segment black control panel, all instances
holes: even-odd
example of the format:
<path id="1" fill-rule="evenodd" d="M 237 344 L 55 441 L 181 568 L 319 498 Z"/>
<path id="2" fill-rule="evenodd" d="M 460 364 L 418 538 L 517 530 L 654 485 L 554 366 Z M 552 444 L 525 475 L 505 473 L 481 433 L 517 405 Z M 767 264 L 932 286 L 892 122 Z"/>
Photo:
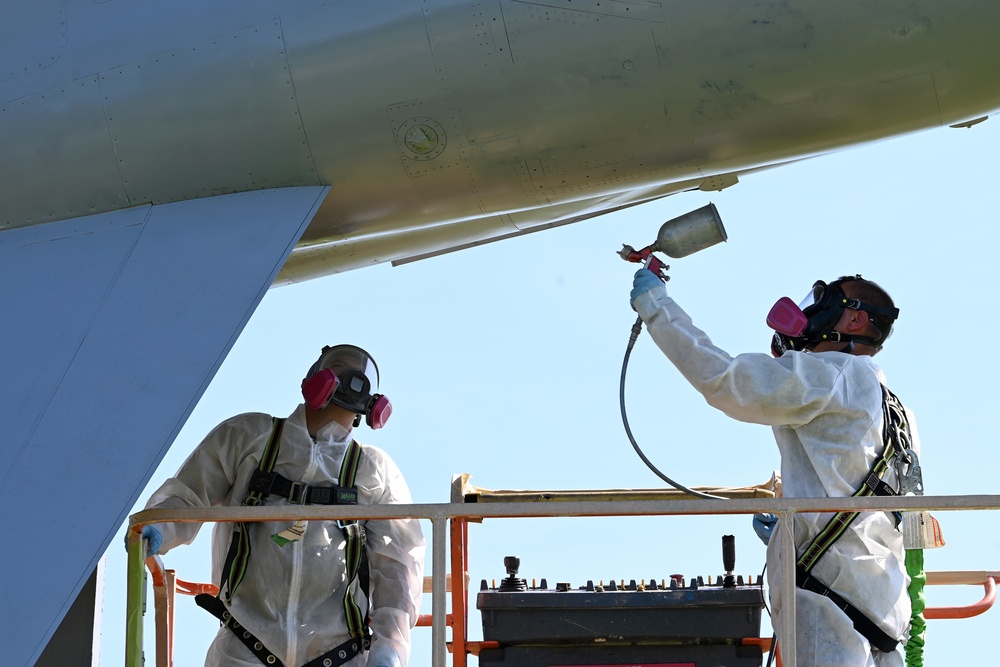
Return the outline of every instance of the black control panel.
<path id="1" fill-rule="evenodd" d="M 589 665 L 641 667 L 645 665 L 752 667 L 762 665 L 762 650 L 755 640 L 759 637 L 763 595 L 760 578 L 735 576 L 732 537 L 724 541 L 724 573 L 716 577 L 671 575 L 662 578 L 589 580 L 582 586 L 560 581 L 550 587 L 547 579 L 529 582 L 519 576 L 520 560 L 512 555 L 503 559 L 507 575 L 499 584 L 482 582 L 476 605 L 482 616 L 484 640 L 498 642 L 500 648 L 480 652 L 480 665 L 518 665 L 524 667 L 551 667 L 557 665 Z"/>

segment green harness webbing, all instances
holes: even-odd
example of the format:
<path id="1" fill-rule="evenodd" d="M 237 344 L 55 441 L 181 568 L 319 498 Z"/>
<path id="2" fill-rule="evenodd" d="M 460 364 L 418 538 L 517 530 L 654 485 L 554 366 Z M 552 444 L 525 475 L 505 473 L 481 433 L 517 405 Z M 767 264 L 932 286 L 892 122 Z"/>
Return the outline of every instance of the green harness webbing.
<path id="1" fill-rule="evenodd" d="M 890 637 L 865 615 L 813 577 L 810 573 L 820 558 L 844 533 L 860 512 L 842 511 L 836 513 L 812 541 L 797 560 L 796 567 L 797 586 L 829 597 L 850 617 L 858 631 L 867 638 L 874 647 L 886 652 L 893 651 L 899 639 Z M 896 490 L 882 480 L 897 458 L 911 448 L 911 441 L 904 409 L 898 398 L 883 385 L 883 450 L 859 489 L 852 496 L 859 497 L 898 495 Z"/>
<path id="2" fill-rule="evenodd" d="M 901 402 L 883 385 L 883 450 L 859 489 L 852 496 L 861 497 L 897 495 L 896 491 L 882 480 L 898 454 L 908 448 L 904 446 L 910 441 Z M 843 534 L 860 513 L 848 511 L 842 511 L 836 513 L 814 539 L 797 560 L 798 567 L 810 572 L 820 558 Z M 900 439 L 901 430 L 906 440 Z"/>
<path id="3" fill-rule="evenodd" d="M 367 622 L 368 613 L 363 614 L 353 595 L 360 587 L 368 598 L 369 576 L 365 543 L 365 530 L 357 520 L 344 520 L 337 523 L 345 535 L 345 562 L 348 585 L 343 604 L 350 637 L 362 640 L 363 650 L 367 650 L 370 644 L 370 633 Z M 232 541 L 222 573 L 218 598 L 225 592 L 226 602 L 230 602 L 245 575 L 250 555 L 249 522 L 238 522 L 234 528 Z M 338 478 L 338 488 L 353 490 L 354 494 L 346 494 L 356 502 L 357 496 L 355 482 L 362 451 L 361 446 L 352 438 L 345 453 Z M 272 473 L 278 454 L 285 419 L 272 418 L 272 429 L 270 437 L 263 451 L 255 478 Z M 258 506 L 269 496 L 269 491 L 256 489 L 253 482 L 242 504 L 246 506 Z"/>
<path id="4" fill-rule="evenodd" d="M 223 569 L 219 596 L 225 589 L 226 603 L 230 602 L 245 575 L 251 549 L 249 538 L 250 522 L 238 522 L 234 527 L 231 546 Z M 280 440 L 285 420 L 280 418 L 272 418 L 272 431 L 259 462 L 258 470 L 264 473 L 270 473 L 275 465 L 280 445 Z M 259 506 L 267 495 L 251 489 L 243 501 L 243 506 Z"/>
<path id="5" fill-rule="evenodd" d="M 346 572 L 349 585 L 343 601 L 350 636 L 362 639 L 366 651 L 370 643 L 370 637 L 367 622 L 367 613 L 363 616 L 354 598 L 353 592 L 360 586 L 364 589 L 364 595 L 368 597 L 368 574 L 364 528 L 357 520 L 343 520 L 338 523 L 346 538 L 345 551 Z M 339 486 L 354 487 L 357 472 L 361 456 L 361 447 L 353 438 L 345 454 L 338 479 Z"/>
<path id="6" fill-rule="evenodd" d="M 902 405 L 892 392 L 882 386 L 882 436 L 885 446 L 858 490 L 854 492 L 854 498 L 866 498 L 870 496 L 896 496 L 896 490 L 882 481 L 897 455 L 906 448 L 900 449 L 900 445 L 905 444 L 897 437 L 899 429 L 899 419 L 906 426 L 905 415 L 902 411 Z M 807 572 L 811 571 L 819 559 L 843 534 L 861 512 L 836 512 L 813 540 L 795 563 Z"/>

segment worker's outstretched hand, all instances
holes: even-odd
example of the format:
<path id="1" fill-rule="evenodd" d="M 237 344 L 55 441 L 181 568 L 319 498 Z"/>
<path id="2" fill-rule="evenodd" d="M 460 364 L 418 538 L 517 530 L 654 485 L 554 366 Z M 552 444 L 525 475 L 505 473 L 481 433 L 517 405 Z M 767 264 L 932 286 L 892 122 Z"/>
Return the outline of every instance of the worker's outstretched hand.
<path id="1" fill-rule="evenodd" d="M 657 288 L 665 288 L 662 280 L 651 271 L 645 268 L 641 268 L 636 272 L 633 282 L 633 288 L 630 293 L 630 304 L 634 308 L 634 302 L 639 296 Z"/>
<path id="2" fill-rule="evenodd" d="M 141 536 L 147 540 L 147 547 L 146 558 L 158 554 L 162 544 L 162 533 L 155 527 L 151 525 L 143 526 Z M 128 535 L 126 532 L 125 541 L 126 550 L 128 547 Z"/>
<path id="3" fill-rule="evenodd" d="M 767 545 L 778 521 L 777 517 L 770 513 L 758 513 L 753 516 L 752 523 L 753 529 L 764 544 Z"/>
<path id="4" fill-rule="evenodd" d="M 400 661 L 395 651 L 387 641 L 378 641 L 377 636 L 376 639 L 372 644 L 367 663 L 368 667 L 400 667 Z"/>

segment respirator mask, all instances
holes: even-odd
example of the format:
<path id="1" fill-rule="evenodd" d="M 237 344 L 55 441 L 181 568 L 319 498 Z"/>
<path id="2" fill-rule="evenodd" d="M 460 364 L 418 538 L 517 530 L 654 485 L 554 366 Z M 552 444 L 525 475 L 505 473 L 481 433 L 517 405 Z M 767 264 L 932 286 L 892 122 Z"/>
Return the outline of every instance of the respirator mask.
<path id="1" fill-rule="evenodd" d="M 878 307 L 847 296 L 841 286 L 843 283 L 860 280 L 862 276 L 844 277 L 829 284 L 818 280 L 807 296 L 797 305 L 787 297 L 783 297 L 774 304 L 767 316 L 767 325 L 775 331 L 771 345 L 772 355 L 779 357 L 789 350 L 800 351 L 812 350 L 820 342 L 843 342 L 847 344 L 843 351 L 850 351 L 855 343 L 862 343 L 878 349 L 891 332 L 891 323 L 888 331 L 883 332 L 872 318 L 871 323 L 880 333 L 877 338 L 839 333 L 835 329 L 846 308 L 862 310 L 872 315 L 881 316 L 891 322 L 898 317 L 899 309 Z"/>
<path id="2" fill-rule="evenodd" d="M 319 410 L 332 403 L 358 414 L 354 426 L 358 425 L 363 415 L 369 427 L 376 429 L 383 427 L 392 412 L 391 402 L 384 395 L 377 393 L 379 378 L 377 365 L 366 351 L 354 345 L 339 345 L 331 347 L 324 347 L 321 356 L 313 365 L 302 382 L 302 393 L 307 406 Z"/>

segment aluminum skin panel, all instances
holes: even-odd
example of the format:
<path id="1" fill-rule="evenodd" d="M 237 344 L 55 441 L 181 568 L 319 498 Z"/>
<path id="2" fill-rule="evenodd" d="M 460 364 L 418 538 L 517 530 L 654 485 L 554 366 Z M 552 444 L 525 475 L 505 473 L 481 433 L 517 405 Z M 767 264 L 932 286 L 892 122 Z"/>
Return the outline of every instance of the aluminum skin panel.
<path id="1" fill-rule="evenodd" d="M 67 217 L 76 217 L 129 206 L 109 138 L 98 78 L 94 76 L 80 79 L 0 105 L 0 144 L 3 148 L 3 158 L 0 162 L 0 229 L 25 226 Z M 24 193 L 37 191 L 45 186 L 45 197 L 25 198 Z M 30 165 L 44 165 L 44 175 Z"/>
<path id="2" fill-rule="evenodd" d="M 22 14 L 21 20 L 5 20 L 0 23 L 0 81 L 44 68 L 55 62 L 62 54 L 66 47 L 67 35 L 66 0 L 32 0 L 32 12 Z M 5 7 L 5 18 L 9 8 Z"/>
<path id="3" fill-rule="evenodd" d="M 285 55 L 280 22 L 276 20 L 189 45 L 101 73 L 100 78 L 109 131 L 125 189 L 131 203 L 160 203 L 233 192 L 319 183 L 306 140 Z"/>

